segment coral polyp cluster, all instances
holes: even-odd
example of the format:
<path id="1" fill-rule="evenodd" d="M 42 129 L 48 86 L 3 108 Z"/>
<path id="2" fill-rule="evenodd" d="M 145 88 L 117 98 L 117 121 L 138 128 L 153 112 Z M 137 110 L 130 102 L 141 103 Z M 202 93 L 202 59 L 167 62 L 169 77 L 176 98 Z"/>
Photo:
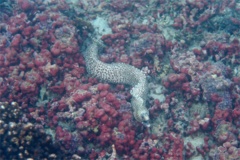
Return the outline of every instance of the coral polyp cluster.
<path id="1" fill-rule="evenodd" d="M 29 159 L 37 157 L 42 158 L 46 158 L 50 159 L 61 158 L 61 155 L 57 156 L 59 151 L 54 151 L 55 146 L 51 144 L 52 142 L 51 136 L 46 134 L 44 130 L 36 129 L 33 123 L 21 121 L 20 120 L 23 115 L 22 108 L 17 102 L 10 102 L 12 103 L 4 102 L 0 102 L 0 135 L 1 143 L 0 150 L 2 159 Z M 44 145 L 46 147 L 40 147 Z"/>

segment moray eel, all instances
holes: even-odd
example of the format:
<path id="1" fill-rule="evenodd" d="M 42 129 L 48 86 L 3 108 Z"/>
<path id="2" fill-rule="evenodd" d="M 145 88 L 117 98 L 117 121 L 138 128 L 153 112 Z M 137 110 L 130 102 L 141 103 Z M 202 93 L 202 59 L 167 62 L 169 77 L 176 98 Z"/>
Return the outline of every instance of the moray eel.
<path id="1" fill-rule="evenodd" d="M 91 43 L 87 45 L 87 50 L 83 53 L 86 64 L 86 68 L 88 73 L 92 76 L 104 81 L 112 83 L 118 83 L 127 84 L 133 86 L 133 87 L 130 92 L 132 96 L 131 103 L 132 108 L 133 110 L 133 114 L 135 119 L 140 122 L 147 127 L 150 127 L 149 118 L 149 112 L 147 108 L 146 107 L 146 102 L 148 91 L 148 85 L 147 81 L 146 76 L 142 71 L 138 69 L 133 66 L 123 63 L 105 63 L 99 60 L 98 57 L 99 44 L 96 42 L 91 41 Z"/>

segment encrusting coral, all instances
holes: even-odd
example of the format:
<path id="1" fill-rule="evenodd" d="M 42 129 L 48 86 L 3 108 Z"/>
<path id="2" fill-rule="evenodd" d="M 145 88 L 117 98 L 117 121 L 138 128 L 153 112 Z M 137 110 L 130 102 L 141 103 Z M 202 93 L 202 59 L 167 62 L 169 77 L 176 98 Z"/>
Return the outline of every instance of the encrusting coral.
<path id="1" fill-rule="evenodd" d="M 147 85 L 148 87 L 146 76 L 142 71 L 138 69 L 133 66 L 123 63 L 112 63 L 108 64 L 103 62 L 98 59 L 98 49 L 99 51 L 98 43 L 93 41 L 88 46 L 84 54 L 84 56 L 86 63 L 87 72 L 91 75 L 101 80 L 106 81 L 112 83 L 120 83 L 127 84 L 133 86 L 133 87 L 130 92 L 132 96 L 131 102 L 135 119 L 140 122 L 144 125 L 148 127 L 150 126 L 149 121 L 149 112 L 147 108 L 146 107 L 146 101 L 148 89 Z"/>

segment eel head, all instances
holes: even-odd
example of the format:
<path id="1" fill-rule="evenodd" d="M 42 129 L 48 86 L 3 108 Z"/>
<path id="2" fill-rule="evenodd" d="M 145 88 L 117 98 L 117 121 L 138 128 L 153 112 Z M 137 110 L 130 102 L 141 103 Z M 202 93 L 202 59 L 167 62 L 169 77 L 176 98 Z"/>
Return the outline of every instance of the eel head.
<path id="1" fill-rule="evenodd" d="M 149 127 L 150 127 L 150 123 L 149 112 L 147 108 L 146 109 L 145 104 L 143 100 L 141 99 L 143 98 L 137 97 L 138 98 L 134 97 L 133 96 L 132 101 L 133 113 L 136 120 L 142 123 L 144 126 Z"/>

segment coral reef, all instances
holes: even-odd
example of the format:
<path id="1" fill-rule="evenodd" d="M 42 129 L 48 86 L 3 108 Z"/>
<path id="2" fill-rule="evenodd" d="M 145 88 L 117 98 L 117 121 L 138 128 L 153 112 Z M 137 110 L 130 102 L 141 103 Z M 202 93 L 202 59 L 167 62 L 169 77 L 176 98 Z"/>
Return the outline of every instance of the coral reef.
<path id="1" fill-rule="evenodd" d="M 0 14 L 0 136 L 2 142 L 0 146 L 0 159 L 98 159 L 137 159 L 141 160 L 156 159 L 235 159 L 239 159 L 240 123 L 240 65 L 240 37 L 240 3 L 235 0 L 185 0 L 181 1 L 169 0 L 134 1 L 118 0 L 90 0 L 86 1 L 78 0 L 59 1 L 53 0 L 9 0 L 0 2 L 1 9 Z M 134 106 L 135 100 L 139 97 L 143 99 L 144 112 L 149 116 L 150 127 L 146 127 L 141 123 L 142 119 L 137 117 L 139 108 Z M 95 42 L 87 43 L 90 34 L 96 35 L 103 43 L 104 47 L 98 46 Z M 103 69 L 99 63 L 111 71 L 112 76 L 98 72 Z M 129 72 L 113 72 L 114 64 L 117 71 L 121 68 L 134 71 L 139 75 Z M 86 53 L 94 54 L 94 63 L 89 65 Z M 138 88 L 149 88 L 149 93 L 144 90 L 137 91 L 139 81 L 142 86 Z M 87 44 L 90 51 L 85 52 L 83 44 Z M 91 68 L 92 64 L 99 68 Z"/>
<path id="2" fill-rule="evenodd" d="M 11 102 L 10 104 L 7 102 L 0 102 L 0 112 L 1 116 L 0 121 L 0 137 L 1 141 L 0 152 L 1 154 L 0 159 L 26 159 L 37 158 L 41 159 L 45 158 L 50 159 L 62 158 L 58 151 L 56 150 L 56 146 L 52 145 L 52 140 L 50 136 L 46 134 L 45 130 L 40 130 L 35 128 L 33 123 L 27 122 L 21 122 L 20 120 L 23 115 L 22 110 L 21 112 L 22 107 L 16 102 Z"/>

